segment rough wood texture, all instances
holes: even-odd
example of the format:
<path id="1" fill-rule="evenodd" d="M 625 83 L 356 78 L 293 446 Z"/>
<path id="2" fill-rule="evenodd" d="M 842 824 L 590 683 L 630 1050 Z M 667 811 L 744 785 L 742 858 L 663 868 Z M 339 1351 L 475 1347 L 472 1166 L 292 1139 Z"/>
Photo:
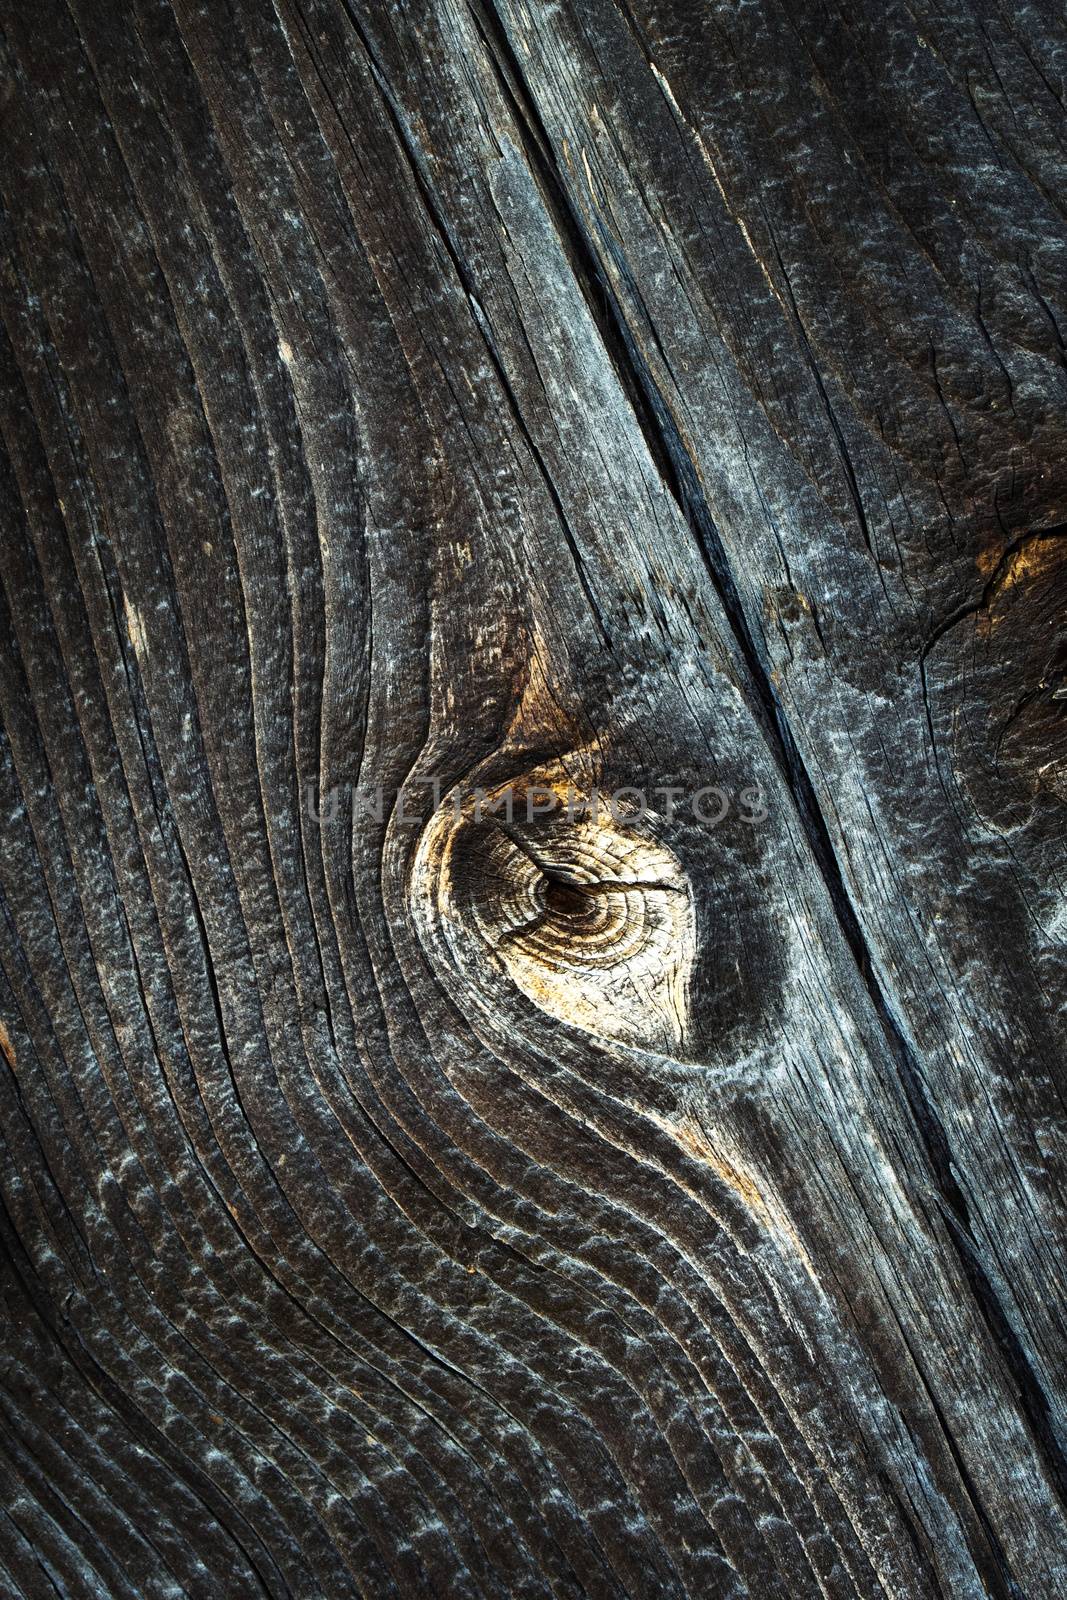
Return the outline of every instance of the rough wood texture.
<path id="1" fill-rule="evenodd" d="M 13 1597 L 713 1600 L 1058 1600 L 1066 1593 L 1063 1063 L 1067 765 L 1067 30 L 1052 4 L 875 0 L 419 0 L 5 0 L 3 15 L 0 901 L 0 1129 L 4 1142 L 0 1592 Z M 594 791 L 713 786 L 732 796 L 718 827 L 661 797 L 604 813 Z"/>

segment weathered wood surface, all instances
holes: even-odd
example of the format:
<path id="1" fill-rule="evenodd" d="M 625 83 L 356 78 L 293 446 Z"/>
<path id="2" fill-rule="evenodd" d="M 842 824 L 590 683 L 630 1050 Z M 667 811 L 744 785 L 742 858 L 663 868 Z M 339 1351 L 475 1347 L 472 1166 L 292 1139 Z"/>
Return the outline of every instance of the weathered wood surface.
<path id="1" fill-rule="evenodd" d="M 11 1596 L 856 1597 L 1058 1597 L 1066 1593 L 1062 1055 L 1067 793 L 1067 30 L 1055 6 L 675 0 L 423 0 L 418 6 L 250 0 L 6 0 L 3 15 L 0 1032 L 4 1289 L 0 1591 Z M 691 810 L 479 818 L 468 795 L 563 789 L 757 788 L 766 817 L 701 824 Z"/>

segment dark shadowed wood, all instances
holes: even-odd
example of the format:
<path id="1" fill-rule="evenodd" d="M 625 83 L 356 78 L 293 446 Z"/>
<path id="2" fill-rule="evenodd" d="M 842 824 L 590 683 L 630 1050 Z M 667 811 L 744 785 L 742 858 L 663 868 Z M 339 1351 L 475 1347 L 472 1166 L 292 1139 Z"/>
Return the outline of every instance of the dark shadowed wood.
<path id="1" fill-rule="evenodd" d="M 776 0 L 425 0 L 420 6 L 280 0 L 7 0 L 3 13 L 0 473 L 0 1111 L 5 1330 L 0 1358 L 0 1593 L 14 1597 L 713 1600 L 1056 1600 L 1066 1592 L 1063 1066 L 1067 768 L 1067 29 L 1050 4 L 783 6 Z"/>

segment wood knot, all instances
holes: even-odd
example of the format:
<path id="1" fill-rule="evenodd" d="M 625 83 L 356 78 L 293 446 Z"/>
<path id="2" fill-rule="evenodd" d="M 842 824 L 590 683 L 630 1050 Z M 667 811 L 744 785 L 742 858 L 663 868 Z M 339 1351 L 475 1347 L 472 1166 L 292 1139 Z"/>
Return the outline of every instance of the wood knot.
<path id="1" fill-rule="evenodd" d="M 1062 805 L 1067 796 L 1067 579 L 1067 529 L 1063 526 L 1024 534 L 1010 546 L 993 566 L 980 600 L 945 629 L 925 665 L 933 734 L 951 749 L 956 773 L 966 784 L 978 812 L 998 829 L 1014 829 L 1023 823 L 1045 830 L 1053 840 L 1062 835 Z"/>
<path id="2" fill-rule="evenodd" d="M 689 882 L 674 853 L 651 833 L 651 818 L 629 825 L 604 806 L 577 795 L 555 776 L 535 775 L 442 807 L 430 824 L 417 856 L 413 888 L 416 913 L 432 942 L 444 941 L 453 964 L 465 974 L 482 1005 L 507 1009 L 517 989 L 545 1015 L 599 1037 L 674 1053 L 685 1039 L 688 1019 L 688 987 L 695 954 L 695 914 Z"/>

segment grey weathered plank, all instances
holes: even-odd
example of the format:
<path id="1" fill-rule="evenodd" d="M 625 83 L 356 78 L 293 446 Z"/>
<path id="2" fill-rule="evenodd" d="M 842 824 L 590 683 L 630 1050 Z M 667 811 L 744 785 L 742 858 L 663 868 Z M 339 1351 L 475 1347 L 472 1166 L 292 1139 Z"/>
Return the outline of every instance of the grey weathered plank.
<path id="1" fill-rule="evenodd" d="M 5 7 L 3 365 L 0 981 L 5 1275 L 3 1579 L 15 1594 L 1049 1596 L 1065 1587 L 1062 1430 L 1062 670 L 1064 471 L 1062 24 L 1051 12 L 686 6 L 234 3 Z M 468 801 L 431 815 L 430 777 L 448 789 L 757 787 L 767 817 L 709 828 L 692 817 L 479 819 Z M 376 816 L 353 788 L 410 794 Z M 317 819 L 308 792 L 342 800 Z"/>

